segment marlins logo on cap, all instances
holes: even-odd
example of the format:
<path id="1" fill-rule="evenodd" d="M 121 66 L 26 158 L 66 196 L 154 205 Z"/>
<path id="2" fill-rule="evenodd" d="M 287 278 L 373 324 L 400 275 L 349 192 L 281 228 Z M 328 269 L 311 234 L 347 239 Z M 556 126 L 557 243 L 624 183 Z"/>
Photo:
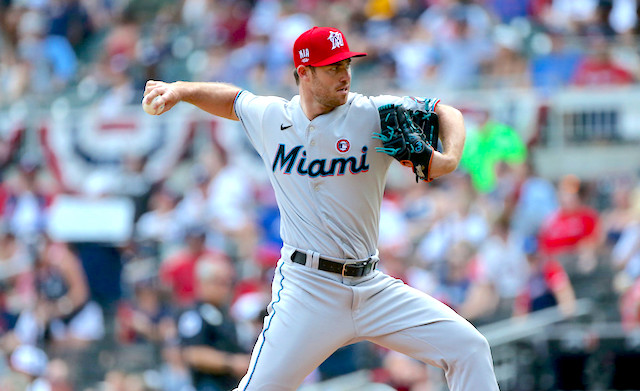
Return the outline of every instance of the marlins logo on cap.
<path id="1" fill-rule="evenodd" d="M 342 32 L 336 28 L 326 27 L 314 27 L 300 35 L 294 43 L 293 50 L 294 63 L 297 68 L 299 65 L 318 66 L 323 66 L 338 62 L 348 58 L 355 57 L 365 56 L 367 53 L 350 51 L 348 44 Z"/>
<path id="2" fill-rule="evenodd" d="M 338 31 L 330 31 L 330 33 L 328 39 L 332 44 L 332 50 L 340 47 L 344 46 L 344 41 L 342 33 Z"/>

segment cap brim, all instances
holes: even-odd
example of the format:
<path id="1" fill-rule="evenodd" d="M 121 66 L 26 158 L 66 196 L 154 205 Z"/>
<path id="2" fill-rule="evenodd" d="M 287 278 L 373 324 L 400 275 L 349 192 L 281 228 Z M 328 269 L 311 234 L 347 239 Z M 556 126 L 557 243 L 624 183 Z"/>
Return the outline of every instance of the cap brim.
<path id="1" fill-rule="evenodd" d="M 310 66 L 323 66 L 332 64 L 349 58 L 356 57 L 362 57 L 367 55 L 367 53 L 359 52 L 342 52 L 318 62 L 311 64 L 304 64 Z"/>

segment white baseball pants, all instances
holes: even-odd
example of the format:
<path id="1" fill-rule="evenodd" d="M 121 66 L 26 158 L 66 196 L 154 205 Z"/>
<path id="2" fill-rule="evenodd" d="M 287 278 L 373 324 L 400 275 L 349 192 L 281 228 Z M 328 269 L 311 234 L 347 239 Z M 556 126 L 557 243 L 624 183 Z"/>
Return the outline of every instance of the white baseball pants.
<path id="1" fill-rule="evenodd" d="M 364 277 L 354 278 L 317 270 L 290 261 L 290 249 L 285 248 L 277 267 L 272 288 L 272 298 L 262 331 L 254 348 L 249 369 L 237 388 L 240 391 L 275 391 L 296 390 L 307 376 L 339 347 L 360 341 L 367 340 L 443 369 L 451 391 L 493 391 L 499 389 L 495 378 L 490 350 L 486 339 L 467 321 L 441 302 L 377 270 Z M 308 255 L 308 265 L 312 258 Z"/>

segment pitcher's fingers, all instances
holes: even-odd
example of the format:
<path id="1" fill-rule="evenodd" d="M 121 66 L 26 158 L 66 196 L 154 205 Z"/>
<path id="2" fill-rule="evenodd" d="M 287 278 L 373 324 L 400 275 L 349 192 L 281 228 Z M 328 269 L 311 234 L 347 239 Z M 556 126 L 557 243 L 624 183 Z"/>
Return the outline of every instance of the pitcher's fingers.
<path id="1" fill-rule="evenodd" d="M 148 94 L 161 85 L 161 82 L 153 80 L 148 80 L 145 85 L 145 87 L 144 96 L 148 95 Z"/>
<path id="2" fill-rule="evenodd" d="M 150 90 L 147 92 L 146 90 L 145 93 L 143 100 L 143 104 L 151 104 L 151 103 L 155 97 L 162 95 L 165 89 L 161 87 L 157 87 Z"/>

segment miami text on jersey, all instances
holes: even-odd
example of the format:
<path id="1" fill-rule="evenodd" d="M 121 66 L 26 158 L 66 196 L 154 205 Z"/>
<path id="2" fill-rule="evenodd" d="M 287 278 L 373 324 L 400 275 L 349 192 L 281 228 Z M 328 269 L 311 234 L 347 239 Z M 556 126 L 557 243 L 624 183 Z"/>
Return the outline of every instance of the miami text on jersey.
<path id="1" fill-rule="evenodd" d="M 361 172 L 368 172 L 369 166 L 366 162 L 367 153 L 368 149 L 366 145 L 362 147 L 362 154 L 358 163 L 356 156 L 334 158 L 330 160 L 326 159 L 315 159 L 307 162 L 306 151 L 302 149 L 302 145 L 295 146 L 287 154 L 285 144 L 280 144 L 275 156 L 272 167 L 273 173 L 279 165 L 284 174 L 290 175 L 295 164 L 296 168 L 296 172 L 300 175 L 312 177 L 325 176 L 344 175 L 346 171 L 347 166 L 352 174 L 357 174 Z"/>

